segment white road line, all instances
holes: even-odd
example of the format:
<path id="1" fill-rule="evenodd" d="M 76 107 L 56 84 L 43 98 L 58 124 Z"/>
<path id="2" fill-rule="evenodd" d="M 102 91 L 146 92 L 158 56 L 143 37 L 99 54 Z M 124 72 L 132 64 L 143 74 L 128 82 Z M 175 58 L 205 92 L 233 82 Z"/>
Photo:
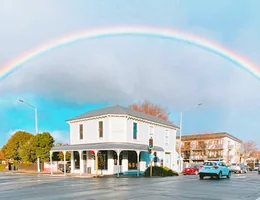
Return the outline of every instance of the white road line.
<path id="1" fill-rule="evenodd" d="M 255 200 L 260 200 L 260 197 L 259 197 Z"/>

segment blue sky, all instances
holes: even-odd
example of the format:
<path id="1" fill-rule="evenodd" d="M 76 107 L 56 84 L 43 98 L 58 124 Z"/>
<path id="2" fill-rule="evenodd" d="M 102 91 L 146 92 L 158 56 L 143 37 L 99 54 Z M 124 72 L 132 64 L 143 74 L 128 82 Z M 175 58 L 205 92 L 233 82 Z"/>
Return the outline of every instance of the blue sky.
<path id="1" fill-rule="evenodd" d="M 69 128 L 65 121 L 70 118 L 92 109 L 117 104 L 127 106 L 132 103 L 148 99 L 163 106 L 171 112 L 170 119 L 179 125 L 179 113 L 202 101 L 202 106 L 184 113 L 183 134 L 225 131 L 243 140 L 254 140 L 260 142 L 258 135 L 260 117 L 259 113 L 260 107 L 260 82 L 250 75 L 233 64 L 220 57 L 201 49 L 178 42 L 152 38 L 123 37 L 83 41 L 73 45 L 51 51 L 27 63 L 21 68 L 0 82 L 0 147 L 5 143 L 13 132 L 17 130 L 23 130 L 34 132 L 34 114 L 33 109 L 17 101 L 20 97 L 38 107 L 39 125 L 39 131 L 50 131 L 57 141 L 69 142 L 68 134 Z M 22 1 L 2 0 L 0 4 L 0 67 L 18 55 L 38 45 L 50 40 L 70 33 L 102 26 L 110 27 L 124 25 L 129 25 L 165 27 L 191 33 L 222 44 L 245 56 L 260 67 L 260 43 L 259 39 L 260 27 L 258 20 L 260 15 L 257 9 L 260 5 L 258 0 L 215 1 L 166 0 L 162 1 L 148 0 L 139 1 L 135 0 L 129 1 L 114 0 L 106 1 L 98 1 L 76 0 L 72 1 L 60 0 L 54 1 L 50 0 L 40 1 L 26 0 Z"/>

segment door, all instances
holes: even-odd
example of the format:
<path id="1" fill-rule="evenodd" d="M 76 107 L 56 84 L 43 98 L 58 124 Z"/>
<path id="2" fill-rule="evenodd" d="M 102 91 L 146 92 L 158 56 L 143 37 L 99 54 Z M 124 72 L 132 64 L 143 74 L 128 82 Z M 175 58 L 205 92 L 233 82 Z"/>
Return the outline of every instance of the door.
<path id="1" fill-rule="evenodd" d="M 171 169 L 171 154 L 168 152 L 166 152 L 165 155 L 165 166 Z"/>

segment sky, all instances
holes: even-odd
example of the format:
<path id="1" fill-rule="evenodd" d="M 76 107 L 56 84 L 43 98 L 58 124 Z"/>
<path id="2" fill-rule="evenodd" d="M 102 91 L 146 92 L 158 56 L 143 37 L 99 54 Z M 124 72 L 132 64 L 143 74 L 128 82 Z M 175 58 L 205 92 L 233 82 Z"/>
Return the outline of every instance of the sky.
<path id="1" fill-rule="evenodd" d="M 199 48 L 184 43 L 156 38 L 136 37 L 132 36 L 118 37 L 87 40 L 53 50 L 24 64 L 21 68 L 0 81 L 0 148 L 16 130 L 22 130 L 35 133 L 34 112 L 33 108 L 17 100 L 22 99 L 37 107 L 39 132 L 48 131 L 54 136 L 56 142 L 69 142 L 69 127 L 66 120 L 93 109 L 116 105 L 126 106 L 147 99 L 167 109 L 170 113 L 170 119 L 178 126 L 180 122 L 179 117 L 181 111 L 185 111 L 183 115 L 183 134 L 218 132 L 225 131 L 244 141 L 253 140 L 260 144 L 260 140 L 258 136 L 260 128 L 260 81 L 234 64 L 217 55 Z M 21 1 L 9 0 L 0 0 L 0 69 L 7 63 L 25 52 L 49 41 L 67 34 L 103 27 L 126 26 L 143 26 L 167 28 L 193 34 L 218 43 L 245 57 L 260 67 L 260 36 L 259 12 L 260 0 L 198 0 L 194 1 L 188 0 L 140 0 L 125 1 L 119 0 L 101 1 L 79 0 L 70 1 L 66 0 L 25 0 Z M 203 106 L 193 106 L 201 102 Z"/>

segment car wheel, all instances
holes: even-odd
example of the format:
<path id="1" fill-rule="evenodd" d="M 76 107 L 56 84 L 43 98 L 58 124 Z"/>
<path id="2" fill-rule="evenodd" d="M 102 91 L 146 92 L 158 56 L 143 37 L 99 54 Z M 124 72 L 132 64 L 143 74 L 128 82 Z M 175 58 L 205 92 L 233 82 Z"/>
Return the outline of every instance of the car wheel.
<path id="1" fill-rule="evenodd" d="M 199 176 L 199 177 L 201 181 L 204 177 L 202 175 Z"/>
<path id="2" fill-rule="evenodd" d="M 231 172 L 229 172 L 229 174 L 227 176 L 228 180 L 231 176 Z"/>
<path id="3" fill-rule="evenodd" d="M 221 171 L 218 175 L 218 178 L 219 180 L 222 179 L 222 173 Z"/>

